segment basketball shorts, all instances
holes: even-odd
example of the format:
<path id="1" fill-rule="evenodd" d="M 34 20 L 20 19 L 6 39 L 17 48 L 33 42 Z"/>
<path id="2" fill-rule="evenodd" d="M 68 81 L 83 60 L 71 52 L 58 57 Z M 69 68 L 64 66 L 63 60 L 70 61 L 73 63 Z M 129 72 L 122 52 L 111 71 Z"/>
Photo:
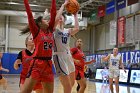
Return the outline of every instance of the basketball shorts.
<path id="1" fill-rule="evenodd" d="M 109 78 L 115 78 L 120 76 L 120 70 L 118 69 L 109 69 Z"/>
<path id="2" fill-rule="evenodd" d="M 41 82 L 51 82 L 49 83 L 54 82 L 54 76 L 52 68 L 52 60 L 47 60 L 35 59 L 33 60 L 32 60 L 31 64 L 30 69 L 27 75 L 27 78 L 31 77 L 30 76 L 34 79 Z"/>
<path id="3" fill-rule="evenodd" d="M 63 75 L 68 75 L 73 72 L 75 72 L 75 68 L 73 59 L 70 53 L 60 52 L 59 52 L 55 53 L 55 55 L 53 57 L 54 62 L 56 70 L 56 73 L 58 76 Z"/>

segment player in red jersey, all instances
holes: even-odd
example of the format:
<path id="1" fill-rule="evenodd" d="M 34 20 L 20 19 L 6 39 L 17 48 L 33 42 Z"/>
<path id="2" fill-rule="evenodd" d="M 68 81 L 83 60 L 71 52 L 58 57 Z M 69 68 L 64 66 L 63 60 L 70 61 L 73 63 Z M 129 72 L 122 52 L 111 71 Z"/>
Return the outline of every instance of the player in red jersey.
<path id="1" fill-rule="evenodd" d="M 26 77 L 28 73 L 28 70 L 30 66 L 30 64 L 33 58 L 32 59 L 32 55 L 34 51 L 34 44 L 33 40 L 32 35 L 29 35 L 26 39 L 25 41 L 26 49 L 23 50 L 19 52 L 17 59 L 14 64 L 14 67 L 16 70 L 19 69 L 20 64 L 22 64 L 22 69 L 20 77 L 20 89 L 22 92 L 24 81 L 25 83 L 25 79 L 29 79 L 27 78 Z M 37 92 L 35 93 L 42 93 L 43 91 L 42 92 L 42 87 L 41 82 L 40 82 L 36 83 L 36 84 L 33 89 L 35 91 Z"/>
<path id="2" fill-rule="evenodd" d="M 52 69 L 52 56 L 53 38 L 53 34 L 55 21 L 56 11 L 56 1 L 54 0 L 52 0 L 52 4 L 51 7 L 50 20 L 45 18 L 49 18 L 49 17 L 46 17 L 44 18 L 40 16 L 34 22 L 34 19 L 29 5 L 28 0 L 24 0 L 24 2 L 27 14 L 28 15 L 29 29 L 24 30 L 27 32 L 28 32 L 30 28 L 30 31 L 33 36 L 33 38 L 35 46 L 35 50 L 34 50 L 32 63 L 30 67 L 30 71 L 28 73 L 27 77 L 29 77 L 29 78 L 28 82 L 26 79 L 23 87 L 23 91 L 22 89 L 21 93 L 31 93 L 33 87 L 36 83 L 38 81 L 42 82 L 43 88 L 43 92 L 46 93 L 53 93 L 54 79 L 54 75 Z M 24 31 L 23 32 L 24 34 Z"/>
<path id="3" fill-rule="evenodd" d="M 79 89 L 78 93 L 84 93 L 86 86 L 86 80 L 84 74 L 84 68 L 86 64 L 90 64 L 96 61 L 94 60 L 93 60 L 89 62 L 85 62 L 85 56 L 81 48 L 82 46 L 82 40 L 81 39 L 77 39 L 76 43 L 76 47 L 71 49 L 71 52 L 73 57 L 76 70 L 75 72 L 76 76 L 76 80 L 79 85 L 80 85 L 80 89 Z"/>
<path id="4" fill-rule="evenodd" d="M 6 91 L 7 87 L 7 80 L 3 77 L 1 73 L 0 74 L 0 85 L 4 86 L 3 87 L 3 88 L 2 92 L 7 93 L 7 89 Z M 10 72 L 9 71 L 9 70 L 2 67 L 1 58 L 2 60 L 3 54 L 4 53 L 0 53 L 0 71 Z"/>

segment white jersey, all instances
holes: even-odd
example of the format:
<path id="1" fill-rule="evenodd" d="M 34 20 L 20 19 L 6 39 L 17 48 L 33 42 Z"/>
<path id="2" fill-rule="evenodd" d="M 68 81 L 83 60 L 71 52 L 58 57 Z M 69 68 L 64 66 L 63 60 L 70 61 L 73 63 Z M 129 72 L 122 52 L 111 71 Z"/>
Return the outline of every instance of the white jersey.
<path id="1" fill-rule="evenodd" d="M 64 29 L 64 31 L 62 31 L 58 29 L 56 29 L 56 31 L 54 33 L 54 39 L 55 43 L 54 52 L 54 60 L 56 71 L 56 73 L 58 76 L 63 75 L 68 75 L 73 72 L 75 72 L 75 68 L 72 56 L 71 56 L 69 44 L 70 42 L 70 36 L 71 36 L 68 29 Z"/>
<path id="2" fill-rule="evenodd" d="M 70 47 L 69 46 L 70 40 L 70 36 L 71 36 L 68 29 L 64 29 L 64 31 L 59 31 L 61 30 L 57 29 L 56 30 L 54 33 L 55 47 L 54 52 L 70 52 Z"/>
<path id="3" fill-rule="evenodd" d="M 115 56 L 112 54 L 110 56 L 109 65 L 109 69 L 119 69 L 119 64 L 121 57 L 121 55 L 117 54 L 119 55 Z"/>

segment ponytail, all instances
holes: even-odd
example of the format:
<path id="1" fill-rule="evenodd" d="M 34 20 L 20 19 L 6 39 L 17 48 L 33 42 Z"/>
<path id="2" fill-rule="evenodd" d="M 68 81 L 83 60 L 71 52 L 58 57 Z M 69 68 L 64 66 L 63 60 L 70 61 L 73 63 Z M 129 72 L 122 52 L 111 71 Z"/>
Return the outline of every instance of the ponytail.
<path id="1" fill-rule="evenodd" d="M 20 34 L 22 35 L 25 34 L 29 34 L 30 33 L 30 29 L 28 24 L 24 29 L 22 29 Z M 40 16 L 36 19 L 34 19 L 35 23 L 36 24 L 38 28 L 40 28 L 38 24 L 41 22 L 42 22 L 43 17 L 41 16 Z"/>
<path id="2" fill-rule="evenodd" d="M 25 34 L 29 34 L 30 33 L 30 29 L 28 24 L 24 29 L 22 29 L 20 33 L 21 35 Z"/>

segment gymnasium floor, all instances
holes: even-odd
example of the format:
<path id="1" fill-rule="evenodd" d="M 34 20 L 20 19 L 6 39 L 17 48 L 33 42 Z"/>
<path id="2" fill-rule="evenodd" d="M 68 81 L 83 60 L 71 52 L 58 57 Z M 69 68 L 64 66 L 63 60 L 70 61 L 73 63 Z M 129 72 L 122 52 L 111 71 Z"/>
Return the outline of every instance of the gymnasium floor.
<path id="1" fill-rule="evenodd" d="M 87 85 L 86 92 L 84 93 L 109 93 L 109 87 L 108 85 L 97 82 L 87 81 Z M 14 76 L 10 75 L 5 75 L 7 76 L 3 76 L 7 79 L 8 83 L 8 93 L 19 93 L 19 89 L 18 84 L 19 80 L 19 76 L 15 75 Z M 140 93 L 140 88 L 130 87 L 120 85 L 120 93 Z M 63 89 L 58 79 L 59 78 L 55 78 L 55 84 L 54 93 L 63 93 Z M 76 87 L 76 83 L 73 89 L 72 93 L 76 93 L 75 89 Z M 0 86 L 0 93 L 2 93 L 2 86 Z"/>

